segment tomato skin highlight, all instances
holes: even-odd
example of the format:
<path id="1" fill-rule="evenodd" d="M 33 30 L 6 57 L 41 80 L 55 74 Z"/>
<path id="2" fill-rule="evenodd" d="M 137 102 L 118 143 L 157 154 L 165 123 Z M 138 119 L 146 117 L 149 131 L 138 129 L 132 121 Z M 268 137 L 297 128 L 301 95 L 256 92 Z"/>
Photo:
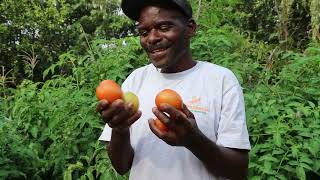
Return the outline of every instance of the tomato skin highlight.
<path id="1" fill-rule="evenodd" d="M 116 100 L 118 99 L 122 99 L 123 97 L 123 93 L 120 86 L 115 82 L 112 80 L 103 80 L 98 86 L 96 89 L 96 96 L 98 100 L 106 99 L 109 103 L 111 103 Z"/>
<path id="2" fill-rule="evenodd" d="M 163 132 L 168 132 L 169 130 L 167 126 L 160 120 L 157 118 L 155 119 L 154 119 L 156 127 Z"/>
<path id="3" fill-rule="evenodd" d="M 183 102 L 181 97 L 176 91 L 169 89 L 165 89 L 158 93 L 155 99 L 155 103 L 158 109 L 162 103 L 166 103 L 174 107 L 179 110 L 182 110 Z"/>

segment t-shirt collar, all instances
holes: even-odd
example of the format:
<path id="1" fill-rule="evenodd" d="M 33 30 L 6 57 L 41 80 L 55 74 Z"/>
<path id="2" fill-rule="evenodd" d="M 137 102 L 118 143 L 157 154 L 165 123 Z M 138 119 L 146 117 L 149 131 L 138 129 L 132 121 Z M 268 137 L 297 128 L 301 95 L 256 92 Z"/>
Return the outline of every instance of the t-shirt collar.
<path id="1" fill-rule="evenodd" d="M 197 61 L 196 60 L 196 65 L 191 68 L 184 71 L 179 72 L 175 73 L 162 73 L 157 70 L 158 69 L 154 67 L 154 69 L 160 77 L 167 79 L 179 79 L 185 76 L 198 69 L 200 65 L 201 64 Z"/>

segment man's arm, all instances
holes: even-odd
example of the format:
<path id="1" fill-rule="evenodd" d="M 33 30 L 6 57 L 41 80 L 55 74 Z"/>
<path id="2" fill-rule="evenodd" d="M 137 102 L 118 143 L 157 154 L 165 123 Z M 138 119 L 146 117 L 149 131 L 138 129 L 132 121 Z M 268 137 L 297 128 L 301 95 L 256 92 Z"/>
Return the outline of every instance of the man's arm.
<path id="1" fill-rule="evenodd" d="M 121 100 L 117 100 L 110 104 L 106 100 L 102 100 L 97 104 L 96 110 L 101 113 L 102 118 L 108 125 L 112 130 L 110 141 L 107 147 L 109 157 L 113 166 L 118 173 L 122 175 L 129 171 L 131 167 L 134 155 L 134 151 L 131 145 L 130 140 L 130 134 L 129 127 L 136 121 L 141 117 L 141 111 L 134 112 L 132 103 L 126 104 Z"/>
<path id="2" fill-rule="evenodd" d="M 197 158 L 203 162 L 207 169 L 211 172 L 216 176 L 220 177 L 224 177 L 230 179 L 246 179 L 247 175 L 248 161 L 248 150 L 233 149 L 220 146 L 213 142 L 209 139 L 202 133 L 199 131 L 193 134 L 190 138 L 190 142 L 185 147 L 190 150 Z"/>
<path id="3" fill-rule="evenodd" d="M 130 170 L 132 163 L 134 155 L 134 151 L 130 143 L 130 134 L 129 129 L 125 129 L 125 130 L 118 131 L 116 130 L 112 130 L 111 141 L 109 142 L 108 149 L 108 154 L 112 164 L 115 169 L 118 173 L 122 175 L 126 173 Z"/>
<path id="4" fill-rule="evenodd" d="M 247 175 L 248 159 L 248 154 L 247 150 L 240 150 L 222 147 L 223 146 L 219 146 L 208 138 L 201 132 L 197 126 L 194 115 L 190 112 L 186 106 L 183 107 L 182 112 L 167 104 L 160 105 L 160 109 L 156 108 L 153 109 L 153 112 L 157 117 L 160 120 L 169 128 L 170 131 L 164 132 L 157 128 L 154 121 L 150 118 L 149 123 L 150 128 L 153 132 L 157 136 L 168 144 L 174 146 L 183 146 L 190 150 L 199 160 L 203 162 L 206 167 L 212 174 L 216 176 L 221 177 L 232 179 L 245 179 Z M 164 114 L 167 113 L 168 115 Z"/>

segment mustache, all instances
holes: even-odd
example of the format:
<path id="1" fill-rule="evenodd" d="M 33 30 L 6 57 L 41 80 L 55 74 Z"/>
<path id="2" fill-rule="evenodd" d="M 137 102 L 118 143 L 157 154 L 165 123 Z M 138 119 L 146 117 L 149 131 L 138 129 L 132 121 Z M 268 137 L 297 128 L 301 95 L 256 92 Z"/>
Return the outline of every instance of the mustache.
<path id="1" fill-rule="evenodd" d="M 150 45 L 145 47 L 145 49 L 147 52 L 151 52 L 158 49 L 165 49 L 169 47 L 171 45 L 167 44 L 156 44 L 154 45 Z"/>

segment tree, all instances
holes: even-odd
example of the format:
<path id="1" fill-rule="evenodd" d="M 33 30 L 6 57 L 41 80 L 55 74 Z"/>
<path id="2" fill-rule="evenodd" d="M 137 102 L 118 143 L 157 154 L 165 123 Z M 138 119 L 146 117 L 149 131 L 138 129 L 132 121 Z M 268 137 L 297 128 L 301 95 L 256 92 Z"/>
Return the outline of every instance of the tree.
<path id="1" fill-rule="evenodd" d="M 125 17 L 120 14 L 119 7 L 119 0 L 113 0 L 109 1 L 101 0 L 39 0 L 34 1 L 22 0 L 18 1 L 12 0 L 8 0 L 0 2 L 0 31 L 1 35 L 0 42 L 0 67 L 3 66 L 6 72 L 12 69 L 12 74 L 14 81 L 13 86 L 22 79 L 27 78 L 37 81 L 42 81 L 42 71 L 52 63 L 58 60 L 58 56 L 72 48 L 81 53 L 86 49 L 87 42 L 94 38 L 100 38 L 109 39 L 113 37 L 120 37 L 132 32 L 134 28 L 134 24 Z M 36 55 L 38 63 L 36 66 L 31 68 L 32 73 L 28 73 L 31 65 L 28 61 L 23 61 L 26 57 L 30 59 L 32 54 Z"/>

